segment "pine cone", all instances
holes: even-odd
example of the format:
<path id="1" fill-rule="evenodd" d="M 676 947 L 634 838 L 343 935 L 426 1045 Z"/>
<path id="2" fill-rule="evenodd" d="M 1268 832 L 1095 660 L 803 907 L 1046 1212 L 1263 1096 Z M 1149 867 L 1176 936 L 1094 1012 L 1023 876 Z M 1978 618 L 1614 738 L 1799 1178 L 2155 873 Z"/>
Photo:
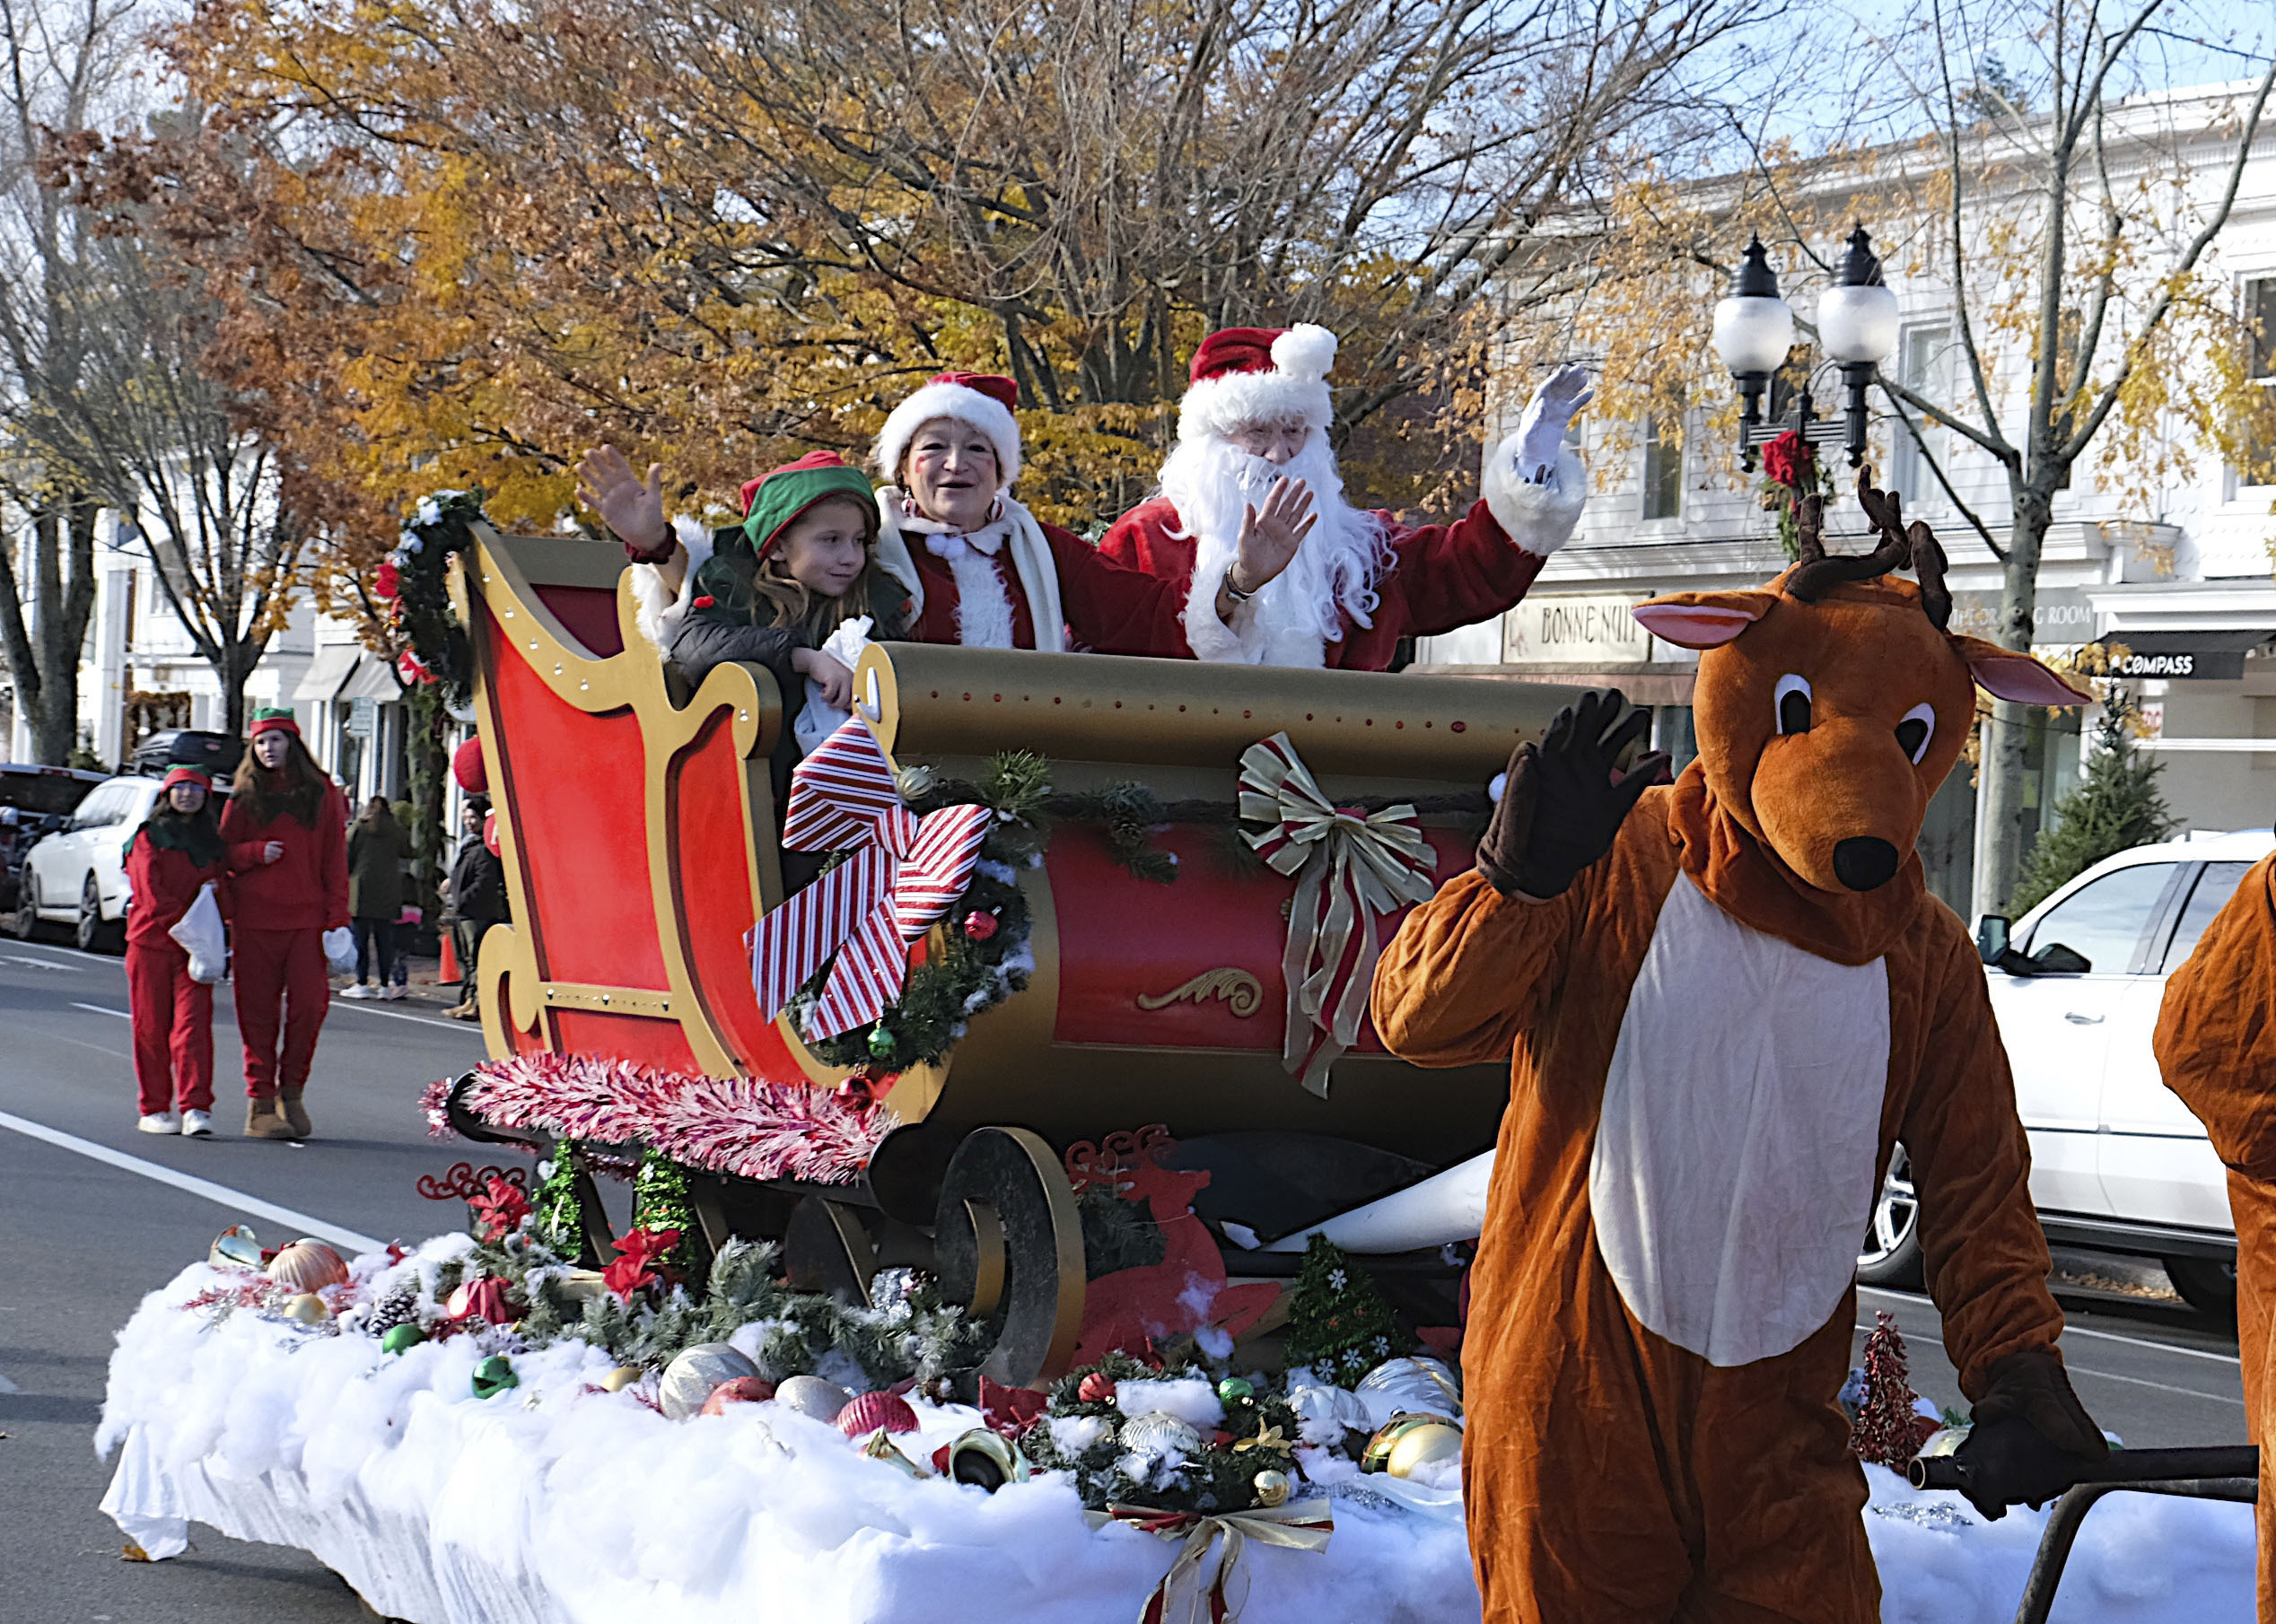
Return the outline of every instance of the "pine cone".
<path id="1" fill-rule="evenodd" d="M 377 1298 L 372 1307 L 366 1323 L 369 1333 L 377 1338 L 398 1324 L 417 1324 L 419 1321 L 419 1299 L 416 1286 L 408 1282 L 397 1285 Z"/>

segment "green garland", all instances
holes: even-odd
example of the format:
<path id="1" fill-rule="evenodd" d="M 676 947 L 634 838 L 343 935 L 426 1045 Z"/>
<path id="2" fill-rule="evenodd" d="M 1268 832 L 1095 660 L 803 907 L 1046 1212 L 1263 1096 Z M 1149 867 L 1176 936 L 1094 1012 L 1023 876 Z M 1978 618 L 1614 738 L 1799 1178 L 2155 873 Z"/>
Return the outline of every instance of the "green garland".
<path id="1" fill-rule="evenodd" d="M 452 705 L 464 705 L 471 700 L 473 671 L 471 646 L 450 600 L 447 578 L 450 561 L 473 546 L 472 523 L 483 518 L 482 491 L 440 491 L 420 503 L 381 569 L 379 595 L 392 598 L 391 624 L 409 650 L 402 674 L 419 682 L 440 682 Z"/>
<path id="2" fill-rule="evenodd" d="M 1126 1354 L 1116 1353 L 1060 1378 L 1050 1389 L 1046 1412 L 1051 1419 L 1089 1417 L 1107 1423 L 1105 1430 L 1088 1447 L 1076 1452 L 1063 1448 L 1047 1421 L 1023 1433 L 1019 1445 L 1036 1466 L 1069 1472 L 1086 1506 L 1125 1504 L 1204 1513 L 1242 1511 L 1260 1506 L 1256 1475 L 1269 1470 L 1297 1476 L 1292 1449 L 1299 1441 L 1299 1419 L 1284 1397 L 1263 1390 L 1225 1402 L 1221 1440 L 1204 1435 L 1202 1448 L 1166 1474 L 1134 1480 L 1123 1469 L 1126 1455 L 1120 1435 L 1127 1419 L 1111 1398 L 1084 1399 L 1081 1391 L 1086 1379 L 1099 1375 L 1111 1382 L 1157 1380 L 1181 1373 L 1155 1370 Z M 1242 1445 L 1269 1432 L 1275 1444 Z M 1201 1377 L 1208 1373 L 1194 1367 L 1181 1374 Z"/>
<path id="3" fill-rule="evenodd" d="M 657 1232 L 676 1228 L 682 1238 L 662 1259 L 691 1290 L 702 1289 L 713 1259 L 691 1198 L 686 1170 L 653 1148 L 643 1150 L 635 1176 L 632 1227 Z"/>

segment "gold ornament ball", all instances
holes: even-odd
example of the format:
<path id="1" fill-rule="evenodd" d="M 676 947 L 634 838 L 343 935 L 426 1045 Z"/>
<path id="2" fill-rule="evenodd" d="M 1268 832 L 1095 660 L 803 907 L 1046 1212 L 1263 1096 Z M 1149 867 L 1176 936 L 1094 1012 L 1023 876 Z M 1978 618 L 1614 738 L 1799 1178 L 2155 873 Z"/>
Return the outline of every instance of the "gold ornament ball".
<path id="1" fill-rule="evenodd" d="M 1291 1479 L 1284 1471 L 1268 1469 L 1256 1473 L 1253 1480 L 1253 1487 L 1259 1506 L 1267 1508 L 1276 1508 L 1285 1504 L 1291 1491 Z"/>
<path id="2" fill-rule="evenodd" d="M 282 1249 L 267 1266 L 267 1272 L 271 1280 L 302 1293 L 314 1292 L 326 1287 L 345 1282 L 348 1278 L 348 1269 L 337 1252 L 321 1241 L 304 1237 Z"/>
<path id="3" fill-rule="evenodd" d="M 283 1305 L 283 1314 L 286 1318 L 302 1324 L 312 1326 L 323 1323 L 332 1317 L 330 1311 L 321 1297 L 312 1293 L 302 1293 L 291 1297 Z"/>
<path id="4" fill-rule="evenodd" d="M 1395 1416 L 1372 1436 L 1361 1462 L 1361 1472 L 1381 1472 L 1405 1479 L 1424 1464 L 1459 1456 L 1462 1442 L 1462 1428 L 1440 1416 L 1402 1413 Z"/>

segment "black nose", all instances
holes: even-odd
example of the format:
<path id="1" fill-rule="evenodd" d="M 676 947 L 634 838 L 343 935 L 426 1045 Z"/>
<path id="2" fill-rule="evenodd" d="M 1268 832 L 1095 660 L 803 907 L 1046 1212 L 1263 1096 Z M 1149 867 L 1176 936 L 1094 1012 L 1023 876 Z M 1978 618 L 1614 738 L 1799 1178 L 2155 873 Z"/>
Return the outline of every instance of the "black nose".
<path id="1" fill-rule="evenodd" d="M 1838 879 L 1851 890 L 1863 892 L 1877 888 L 1894 877 L 1899 865 L 1899 855 L 1894 844 L 1876 837 L 1851 837 L 1838 842 L 1834 851 L 1834 869 Z"/>

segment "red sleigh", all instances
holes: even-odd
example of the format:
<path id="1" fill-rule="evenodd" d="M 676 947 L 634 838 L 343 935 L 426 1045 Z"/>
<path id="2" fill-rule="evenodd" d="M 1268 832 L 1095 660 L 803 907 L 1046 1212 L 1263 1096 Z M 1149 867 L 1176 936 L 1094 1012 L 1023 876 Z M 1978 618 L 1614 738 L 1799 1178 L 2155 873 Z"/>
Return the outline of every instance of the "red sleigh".
<path id="1" fill-rule="evenodd" d="M 698 1207 L 722 1232 L 783 1234 L 809 1273 L 858 1289 L 879 1253 L 924 1255 L 1000 1330 L 992 1374 L 1021 1381 L 1064 1363 L 1082 1317 L 1081 1231 L 1060 1157 L 1072 1143 L 1116 1127 L 1166 1124 L 1182 1166 L 1212 1175 L 1196 1210 L 1272 1239 L 1405 1187 L 1492 1147 L 1508 1082 L 1501 1067 L 1426 1072 L 1390 1058 L 1365 1026 L 1322 1098 L 1282 1068 L 1282 951 L 1293 880 L 1221 860 L 1222 824 L 1172 824 L 1155 841 L 1181 860 L 1172 885 L 1134 877 L 1091 825 L 1056 825 L 1040 865 L 1021 875 L 1036 965 L 1028 988 L 977 1017 L 943 1063 L 901 1074 L 886 1102 L 899 1119 L 856 1187 L 707 1182 Z M 758 666 L 726 665 L 692 689 L 640 639 L 620 554 L 588 541 L 503 536 L 478 526 L 453 586 L 475 658 L 477 712 L 496 800 L 512 917 L 482 941 L 479 1001 L 493 1056 L 542 1052 L 618 1058 L 663 1069 L 834 1087 L 845 1079 L 756 1000 L 745 933 L 783 897 L 768 755 L 787 719 L 773 678 Z M 1440 880 L 1468 867 L 1488 781 L 1567 697 L 1562 690 L 1467 678 L 1284 669 L 896 644 L 871 649 L 855 677 L 878 738 L 895 763 L 970 777 L 1003 748 L 1039 752 L 1062 790 L 1140 780 L 1165 803 L 1231 803 L 1244 750 L 1282 732 L 1327 796 L 1415 800 Z M 1405 1262 L 1422 1275 L 1444 1270 L 1424 1256 Z M 1242 1271 L 1293 1266 L 1282 1253 Z"/>

